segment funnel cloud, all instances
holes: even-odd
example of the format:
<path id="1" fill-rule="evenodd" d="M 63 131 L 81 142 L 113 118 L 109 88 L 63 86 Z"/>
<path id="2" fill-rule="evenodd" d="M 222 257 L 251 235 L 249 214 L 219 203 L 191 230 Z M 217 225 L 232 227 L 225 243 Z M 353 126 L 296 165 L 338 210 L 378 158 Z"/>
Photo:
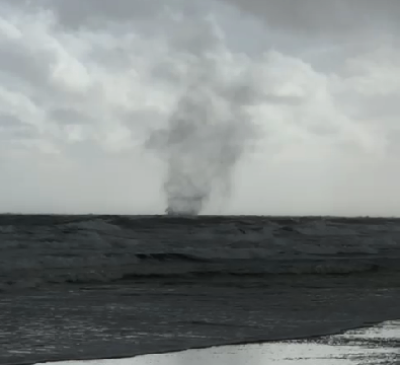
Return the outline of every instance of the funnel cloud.
<path id="1" fill-rule="evenodd" d="M 214 195 L 218 192 L 218 197 L 228 198 L 231 191 L 232 175 L 237 164 L 249 146 L 255 135 L 255 125 L 246 112 L 250 98 L 252 86 L 245 83 L 243 73 L 227 78 L 213 61 L 206 56 L 200 57 L 190 78 L 189 84 L 178 101 L 176 107 L 170 117 L 166 128 L 153 133 L 149 141 L 149 146 L 157 151 L 166 163 L 166 179 L 163 186 L 167 202 L 166 213 L 170 215 L 198 215 Z"/>

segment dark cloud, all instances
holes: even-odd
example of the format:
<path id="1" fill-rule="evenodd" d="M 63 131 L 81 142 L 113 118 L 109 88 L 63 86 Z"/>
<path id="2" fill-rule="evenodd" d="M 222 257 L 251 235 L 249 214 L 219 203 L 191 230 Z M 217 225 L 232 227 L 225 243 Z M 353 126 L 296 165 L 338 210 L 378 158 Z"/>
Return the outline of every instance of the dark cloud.
<path id="1" fill-rule="evenodd" d="M 22 139 L 32 139 L 37 137 L 38 133 L 36 128 L 17 117 L 11 114 L 6 113 L 2 113 L 0 116 L 0 139 L 3 140 L 9 140 L 7 141 Z"/>
<path id="2" fill-rule="evenodd" d="M 158 1 L 150 1 L 152 2 L 137 0 L 116 0 L 112 1 L 106 0 L 87 0 L 83 1 L 77 0 L 52 0 L 51 5 L 56 11 L 58 18 L 63 24 L 71 26 L 78 26 L 83 24 L 89 20 L 104 19 L 104 18 L 111 19 L 130 20 L 132 21 L 153 15 L 162 5 L 162 2 Z"/>
<path id="3" fill-rule="evenodd" d="M 25 49 L 21 45 L 13 44 L 2 44 L 0 47 L 0 72 L 6 73 L 15 77 L 22 78 L 26 82 L 37 87 L 45 82 L 46 84 L 48 77 L 50 64 L 49 59 L 42 58 L 36 54 Z"/>
<path id="4" fill-rule="evenodd" d="M 5 114 L 0 114 L 0 128 L 14 128 L 17 126 L 19 127 L 24 124 L 19 118 L 11 114 L 7 114 L 3 113 Z"/>
<path id="5" fill-rule="evenodd" d="M 93 26 L 102 24 L 106 21 L 112 21 L 125 22 L 138 24 L 143 23 L 144 25 L 146 19 L 153 18 L 162 12 L 170 9 L 174 9 L 186 13 L 192 13 L 197 10 L 199 3 L 195 4 L 182 0 L 170 0 L 166 2 L 163 0 L 153 0 L 149 1 L 141 0 L 116 0 L 112 1 L 106 0 L 87 0 L 83 1 L 77 0 L 38 0 L 34 2 L 25 1 L 25 6 L 33 8 L 50 8 L 54 11 L 60 23 L 64 26 L 73 28 Z"/>
<path id="6" fill-rule="evenodd" d="M 49 119 L 57 122 L 63 125 L 69 125 L 86 124 L 94 122 L 92 117 L 85 114 L 77 110 L 70 108 L 61 107 L 54 109 L 49 112 Z"/>
<path id="7" fill-rule="evenodd" d="M 350 0 L 259 0 L 220 0 L 238 7 L 245 11 L 263 19 L 271 28 L 311 34 L 315 36 L 329 34 L 345 35 L 350 33 L 362 31 L 369 31 L 373 28 L 387 29 L 391 27 L 398 27 L 398 20 L 400 17 L 400 2 L 397 0 Z"/>

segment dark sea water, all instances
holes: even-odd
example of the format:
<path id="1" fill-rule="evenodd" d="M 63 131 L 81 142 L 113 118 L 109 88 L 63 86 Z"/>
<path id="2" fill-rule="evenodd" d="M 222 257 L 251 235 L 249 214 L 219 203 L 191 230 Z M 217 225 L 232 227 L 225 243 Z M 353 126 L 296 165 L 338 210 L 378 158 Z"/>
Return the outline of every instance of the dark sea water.
<path id="1" fill-rule="evenodd" d="M 0 364 L 20 364 L 53 360 L 111 358 L 219 345 L 299 338 L 335 333 L 400 317 L 400 220 L 380 218 L 252 217 L 246 216 L 185 218 L 161 216 L 26 216 L 2 215 L 0 219 Z"/>

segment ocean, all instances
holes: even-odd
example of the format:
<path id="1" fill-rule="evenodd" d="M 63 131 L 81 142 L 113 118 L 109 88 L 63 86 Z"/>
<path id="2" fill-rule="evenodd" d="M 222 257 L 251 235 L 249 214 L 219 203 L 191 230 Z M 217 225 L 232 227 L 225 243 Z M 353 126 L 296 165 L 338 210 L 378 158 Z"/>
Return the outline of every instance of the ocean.
<path id="1" fill-rule="evenodd" d="M 171 216 L 109 216 L 13 215 L 0 216 L 0 364 L 30 364 L 47 361 L 113 358 L 205 347 L 314 337 L 331 334 L 400 318 L 400 219 L 380 218 L 226 216 L 175 217 Z"/>

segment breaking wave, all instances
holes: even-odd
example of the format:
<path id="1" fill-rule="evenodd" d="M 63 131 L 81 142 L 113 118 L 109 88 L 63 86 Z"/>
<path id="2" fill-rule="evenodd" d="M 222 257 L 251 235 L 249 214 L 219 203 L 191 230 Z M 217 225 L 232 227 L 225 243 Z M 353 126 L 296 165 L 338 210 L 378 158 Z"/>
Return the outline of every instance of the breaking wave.
<path id="1" fill-rule="evenodd" d="M 332 274 L 341 275 L 380 270 L 397 270 L 400 257 L 400 220 L 361 218 L 356 219 L 338 218 L 222 217 L 201 217 L 185 218 L 162 216 L 150 217 L 130 216 L 25 216 L 4 215 L 0 217 L 0 289 L 17 287 L 34 287 L 50 283 L 85 283 L 108 282 L 154 276 L 227 275 Z"/>

